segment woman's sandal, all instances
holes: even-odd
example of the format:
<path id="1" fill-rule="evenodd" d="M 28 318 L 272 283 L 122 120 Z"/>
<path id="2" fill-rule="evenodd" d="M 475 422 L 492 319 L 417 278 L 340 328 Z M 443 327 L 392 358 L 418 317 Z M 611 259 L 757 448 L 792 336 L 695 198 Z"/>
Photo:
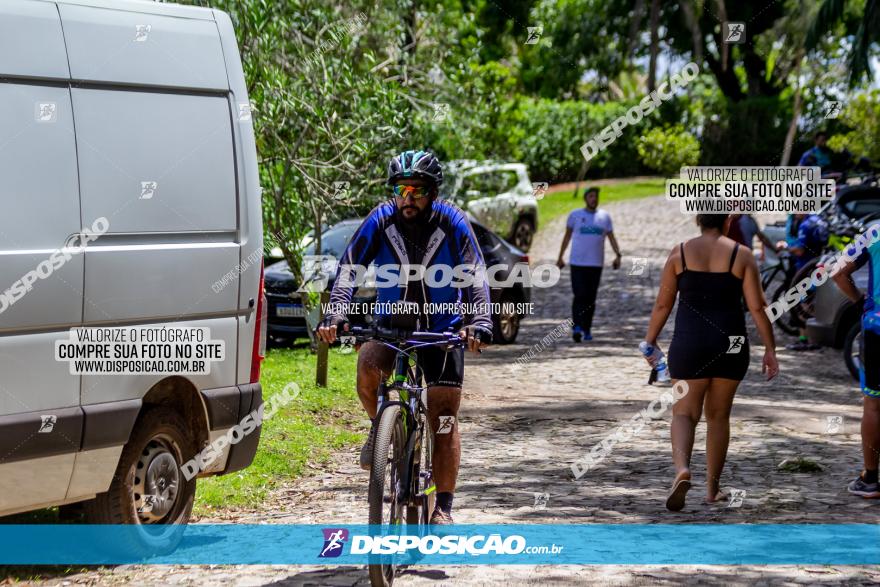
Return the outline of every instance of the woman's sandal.
<path id="1" fill-rule="evenodd" d="M 679 511 L 684 508 L 686 495 L 693 485 L 689 478 L 684 478 L 676 480 L 666 500 L 666 508 L 670 511 Z"/>

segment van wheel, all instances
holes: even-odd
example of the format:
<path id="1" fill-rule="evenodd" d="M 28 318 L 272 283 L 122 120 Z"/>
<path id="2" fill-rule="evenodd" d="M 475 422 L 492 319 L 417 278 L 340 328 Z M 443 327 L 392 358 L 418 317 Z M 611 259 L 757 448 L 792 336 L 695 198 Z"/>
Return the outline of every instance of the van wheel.
<path id="1" fill-rule="evenodd" d="M 97 524 L 129 524 L 139 526 L 142 531 L 133 531 L 128 544 L 120 545 L 125 551 L 146 554 L 163 554 L 174 550 L 182 537 L 182 528 L 190 520 L 197 480 L 186 480 L 180 466 L 197 452 L 196 445 L 189 433 L 182 417 L 175 411 L 166 407 L 148 408 L 139 418 L 129 441 L 123 450 L 109 490 L 85 504 L 86 521 Z"/>
<path id="2" fill-rule="evenodd" d="M 512 244 L 524 252 L 528 252 L 532 242 L 532 240 L 535 230 L 533 222 L 528 218 L 520 218 L 514 227 L 512 239 L 513 240 Z"/>

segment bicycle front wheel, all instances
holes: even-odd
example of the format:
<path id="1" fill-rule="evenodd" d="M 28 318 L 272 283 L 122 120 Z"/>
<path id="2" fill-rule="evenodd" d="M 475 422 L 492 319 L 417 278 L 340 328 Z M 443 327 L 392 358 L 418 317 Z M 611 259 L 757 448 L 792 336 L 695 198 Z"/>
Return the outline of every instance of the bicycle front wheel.
<path id="1" fill-rule="evenodd" d="M 400 406 L 393 405 L 384 410 L 378 424 L 374 445 L 373 460 L 368 491 L 369 513 L 368 524 L 373 525 L 387 525 L 396 526 L 404 523 L 404 504 L 400 502 L 400 483 L 402 467 L 406 465 L 405 451 L 406 447 L 403 418 Z M 371 586 L 388 587 L 393 583 L 395 572 L 395 564 L 382 564 L 377 560 L 376 564 L 369 564 Z"/>

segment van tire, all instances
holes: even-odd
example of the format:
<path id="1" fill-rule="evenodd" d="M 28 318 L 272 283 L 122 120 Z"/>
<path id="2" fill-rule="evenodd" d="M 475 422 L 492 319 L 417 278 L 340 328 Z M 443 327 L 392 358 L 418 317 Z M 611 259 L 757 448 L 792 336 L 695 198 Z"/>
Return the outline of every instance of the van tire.
<path id="1" fill-rule="evenodd" d="M 117 468 L 108 491 L 85 503 L 86 522 L 94 524 L 124 524 L 137 526 L 143 529 L 124 536 L 130 540 L 113 550 L 121 550 L 128 554 L 154 555 L 172 552 L 180 542 L 184 525 L 190 521 L 196 487 L 196 479 L 187 480 L 179 467 L 197 453 L 196 443 L 188 431 L 185 421 L 179 413 L 167 407 L 150 407 L 143 412 L 136 423 L 129 441 L 123 448 Z M 173 502 L 161 518 L 150 520 L 145 518 L 156 517 L 157 513 L 138 513 L 138 504 L 144 504 L 135 497 L 136 485 L 146 481 L 137 475 L 147 473 L 148 468 L 155 472 L 152 479 L 162 482 L 173 474 L 176 480 Z M 169 467 L 171 462 L 169 455 L 174 461 L 174 470 Z M 165 477 L 157 472 L 167 472 Z"/>

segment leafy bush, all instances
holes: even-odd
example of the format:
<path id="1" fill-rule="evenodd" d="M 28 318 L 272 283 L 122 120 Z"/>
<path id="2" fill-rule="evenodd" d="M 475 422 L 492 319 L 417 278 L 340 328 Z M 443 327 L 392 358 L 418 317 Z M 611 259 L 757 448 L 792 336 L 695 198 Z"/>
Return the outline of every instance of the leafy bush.
<path id="1" fill-rule="evenodd" d="M 632 101 L 595 104 L 581 101 L 559 101 L 547 99 L 523 99 L 507 124 L 507 128 L 516 129 L 510 136 L 513 143 L 512 153 L 515 158 L 528 164 L 534 180 L 560 182 L 574 179 L 584 161 L 580 147 L 637 103 Z M 635 146 L 639 135 L 663 123 L 677 106 L 674 102 L 663 105 L 653 114 L 642 119 L 638 125 L 625 128 L 623 134 L 590 161 L 588 177 L 618 177 L 642 174 L 647 171 L 638 159 Z"/>
<path id="2" fill-rule="evenodd" d="M 653 128 L 642 136 L 637 143 L 639 158 L 646 166 L 657 171 L 666 176 L 671 176 L 675 174 L 684 166 L 692 166 L 698 164 L 700 157 L 700 145 L 697 139 L 685 130 L 683 126 L 678 125 L 664 128 Z"/>

